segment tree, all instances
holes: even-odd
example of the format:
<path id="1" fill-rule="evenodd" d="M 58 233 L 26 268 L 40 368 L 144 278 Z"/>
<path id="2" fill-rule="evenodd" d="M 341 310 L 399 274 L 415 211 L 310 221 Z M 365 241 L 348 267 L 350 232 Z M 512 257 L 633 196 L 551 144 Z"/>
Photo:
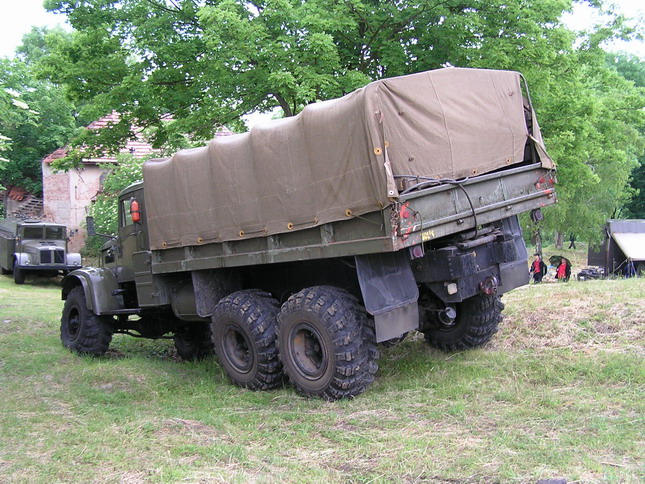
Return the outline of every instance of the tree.
<path id="1" fill-rule="evenodd" d="M 6 59 L 0 59 L 0 85 L 4 86 L 0 94 L 0 155 L 0 188 L 5 188 L 1 183 L 8 184 L 15 178 L 15 172 L 20 169 L 19 165 L 13 161 L 13 153 L 20 141 L 16 139 L 18 129 L 24 125 L 34 125 L 34 120 L 38 114 L 24 101 L 24 94 L 28 91 L 28 87 L 18 79 L 14 79 L 16 71 L 20 70 L 20 64 Z"/>
<path id="2" fill-rule="evenodd" d="M 6 185 L 19 185 L 34 193 L 42 192 L 41 160 L 44 156 L 67 143 L 76 129 L 76 121 L 74 117 L 74 108 L 59 89 L 48 81 L 35 79 L 32 72 L 32 63 L 44 55 L 43 48 L 43 36 L 47 33 L 46 29 L 35 28 L 23 38 L 23 44 L 19 49 L 24 59 L 0 59 L 0 83 L 4 88 L 4 92 L 0 94 L 0 133 L 12 141 L 5 148 L 3 156 L 6 160 L 0 173 L 0 182 Z"/>
<path id="3" fill-rule="evenodd" d="M 626 216 L 632 218 L 637 218 L 641 219 L 645 218 L 645 156 L 641 155 L 638 160 L 638 165 L 632 173 L 630 185 L 633 191 L 631 199 L 626 205 Z M 626 79 L 633 82 L 636 87 L 645 88 L 645 62 L 636 56 L 625 54 L 612 54 L 607 56 L 607 61 L 610 66 L 616 69 L 619 74 Z M 645 131 L 641 129 L 641 135 Z"/>
<path id="4" fill-rule="evenodd" d="M 267 111 L 279 106 L 287 117 L 294 114 L 313 101 L 341 96 L 376 79 L 441 67 L 445 63 L 463 66 L 507 67 L 504 53 L 520 50 L 537 59 L 552 54 L 543 50 L 551 37 L 561 37 L 563 30 L 558 18 L 572 4 L 565 0 L 493 1 L 422 0 L 411 2 L 394 2 L 379 0 L 268 0 L 252 2 L 240 0 L 124 0 L 116 1 L 94 0 L 78 1 L 47 0 L 48 9 L 65 13 L 77 32 L 71 39 L 49 39 L 53 53 L 41 63 L 41 74 L 65 86 L 72 100 L 91 102 L 96 118 L 113 110 L 123 113 L 121 125 L 99 135 L 87 132 L 78 144 L 112 146 L 128 137 L 130 126 L 157 126 L 156 146 L 172 140 L 177 133 L 190 133 L 196 139 L 210 139 L 218 125 L 230 124 L 240 129 L 240 116 L 255 111 Z M 161 118 L 170 112 L 176 122 L 167 126 Z M 494 61 L 485 60 L 494 52 Z"/>
<path id="5" fill-rule="evenodd" d="M 39 63 L 40 73 L 63 85 L 72 100 L 87 103 L 86 111 L 99 116 L 115 109 L 123 114 L 120 124 L 98 133 L 87 131 L 75 141 L 80 146 L 116 150 L 131 133 L 131 126 L 154 127 L 154 145 L 172 143 L 188 132 L 195 141 L 211 138 L 218 126 L 226 124 L 242 130 L 241 115 L 280 107 L 287 117 L 313 101 L 340 96 L 373 80 L 450 65 L 520 70 L 528 79 L 547 145 L 559 165 L 559 205 L 547 212 L 546 228 L 588 235 L 617 207 L 627 201 L 626 181 L 642 148 L 643 93 L 606 65 L 602 42 L 612 38 L 632 35 L 620 16 L 610 15 L 608 22 L 579 39 L 559 21 L 562 13 L 571 9 L 572 0 L 425 0 L 392 2 L 383 0 L 165 0 L 46 0 L 48 9 L 65 13 L 77 32 L 70 38 L 48 38 L 52 54 Z M 165 124 L 162 118 L 170 112 L 175 122 Z"/>

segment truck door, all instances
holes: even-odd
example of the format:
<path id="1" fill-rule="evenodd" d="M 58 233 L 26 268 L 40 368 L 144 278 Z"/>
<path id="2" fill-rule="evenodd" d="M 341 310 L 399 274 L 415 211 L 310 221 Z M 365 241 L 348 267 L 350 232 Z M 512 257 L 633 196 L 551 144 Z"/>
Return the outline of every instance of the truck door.
<path id="1" fill-rule="evenodd" d="M 140 224 L 141 218 L 141 206 L 143 197 L 137 197 L 137 192 L 133 192 L 127 197 L 122 198 L 119 203 L 119 234 L 120 248 L 117 259 L 118 271 L 118 281 L 121 283 L 134 281 L 135 277 L 135 273 L 133 265 L 133 257 L 135 253 L 146 250 L 146 239 Z"/>

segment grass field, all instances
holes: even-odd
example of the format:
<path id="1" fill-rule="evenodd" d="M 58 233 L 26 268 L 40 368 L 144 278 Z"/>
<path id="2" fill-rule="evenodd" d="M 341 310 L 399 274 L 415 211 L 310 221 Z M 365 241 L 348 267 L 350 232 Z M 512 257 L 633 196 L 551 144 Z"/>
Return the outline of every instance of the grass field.
<path id="1" fill-rule="evenodd" d="M 596 281 L 526 286 L 505 296 L 506 317 L 492 343 L 479 350 L 447 355 L 429 348 L 420 337 L 411 337 L 397 347 L 383 350 L 377 382 L 355 400 L 332 403 L 301 398 L 290 387 L 270 392 L 249 392 L 230 385 L 216 359 L 195 363 L 178 362 L 172 343 L 116 336 L 106 358 L 76 357 L 61 346 L 59 338 L 60 294 L 56 280 L 14 285 L 9 276 L 0 276 L 0 481 L 34 483 L 67 482 L 451 482 L 534 482 L 539 479 L 563 478 L 570 482 L 642 482 L 644 478 L 645 279 Z"/>

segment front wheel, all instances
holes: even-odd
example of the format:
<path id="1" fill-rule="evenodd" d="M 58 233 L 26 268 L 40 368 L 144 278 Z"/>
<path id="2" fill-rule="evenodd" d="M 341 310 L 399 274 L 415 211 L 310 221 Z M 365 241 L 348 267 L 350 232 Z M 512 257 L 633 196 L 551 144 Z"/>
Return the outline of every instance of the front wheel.
<path id="1" fill-rule="evenodd" d="M 61 340 L 64 346 L 80 354 L 102 355 L 108 350 L 114 329 L 110 317 L 96 315 L 87 308 L 83 288 L 78 286 L 69 293 L 65 302 L 61 323 Z"/>
<path id="2" fill-rule="evenodd" d="M 25 271 L 22 269 L 16 264 L 13 270 L 14 282 L 19 285 L 24 284 L 25 280 Z"/>
<path id="3" fill-rule="evenodd" d="M 241 387 L 253 390 L 268 390 L 279 386 L 283 379 L 282 366 L 278 358 L 276 343 L 276 316 L 278 309 L 278 302 L 267 293 L 254 290 L 245 290 L 236 292 L 221 300 L 217 305 L 212 316 L 211 331 L 216 354 L 232 382 Z"/>
<path id="4" fill-rule="evenodd" d="M 427 342 L 432 346 L 445 351 L 465 350 L 480 347 L 490 340 L 497 331 L 502 318 L 501 313 L 504 306 L 498 295 L 476 295 L 456 305 L 456 317 L 451 321 L 433 321 L 430 326 L 423 330 Z"/>
<path id="5" fill-rule="evenodd" d="M 340 289 L 326 286 L 318 286 L 305 289 L 291 296 L 283 306 L 278 318 L 279 322 L 278 345 L 285 372 L 300 394 L 311 397 L 320 397 L 330 401 L 357 396 L 372 383 L 378 367 L 376 361 L 378 357 L 373 326 L 368 322 L 364 311 L 350 294 Z"/>

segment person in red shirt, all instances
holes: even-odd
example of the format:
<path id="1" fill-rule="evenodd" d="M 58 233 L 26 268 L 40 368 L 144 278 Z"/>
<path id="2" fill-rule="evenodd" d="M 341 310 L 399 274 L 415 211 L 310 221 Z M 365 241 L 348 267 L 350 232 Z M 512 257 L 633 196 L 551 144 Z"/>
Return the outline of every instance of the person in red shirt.
<path id="1" fill-rule="evenodd" d="M 534 283 L 541 283 L 542 279 L 546 273 L 547 269 L 546 264 L 542 260 L 539 254 L 536 252 L 534 261 L 531 264 L 530 274 L 532 275 Z"/>
<path id="2" fill-rule="evenodd" d="M 570 272 L 568 270 L 567 259 L 563 258 L 562 257 L 561 262 L 557 268 L 556 273 L 556 278 L 559 281 L 563 282 L 567 282 L 569 277 Z"/>

